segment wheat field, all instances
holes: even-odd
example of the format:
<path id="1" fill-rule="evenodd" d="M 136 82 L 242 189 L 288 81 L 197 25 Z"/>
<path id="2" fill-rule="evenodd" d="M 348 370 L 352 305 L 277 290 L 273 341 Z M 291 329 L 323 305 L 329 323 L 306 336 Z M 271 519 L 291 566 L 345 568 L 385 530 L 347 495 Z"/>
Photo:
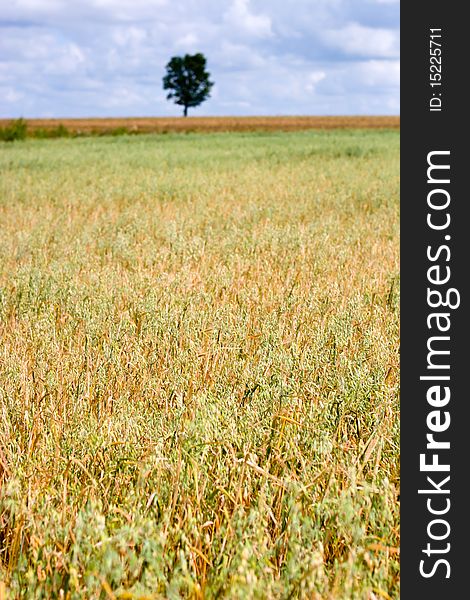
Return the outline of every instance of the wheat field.
<path id="1" fill-rule="evenodd" d="M 399 356 L 399 130 L 344 129 L 331 131 L 199 133 L 23 141 L 0 145 L 0 380 L 0 598 L 99 598 L 120 599 L 233 598 L 386 599 L 399 597 Z"/>

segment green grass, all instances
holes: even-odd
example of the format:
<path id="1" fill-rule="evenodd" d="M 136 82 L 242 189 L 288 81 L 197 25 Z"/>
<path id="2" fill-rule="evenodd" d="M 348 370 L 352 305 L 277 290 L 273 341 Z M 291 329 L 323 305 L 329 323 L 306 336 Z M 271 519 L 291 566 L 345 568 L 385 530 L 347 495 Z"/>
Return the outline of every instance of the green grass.
<path id="1" fill-rule="evenodd" d="M 0 483 L 0 596 L 32 598 L 399 598 L 398 246 L 399 132 L 355 130 L 329 132 L 194 134 L 24 141 L 0 146 L 0 208 L 2 227 L 0 250 Z"/>

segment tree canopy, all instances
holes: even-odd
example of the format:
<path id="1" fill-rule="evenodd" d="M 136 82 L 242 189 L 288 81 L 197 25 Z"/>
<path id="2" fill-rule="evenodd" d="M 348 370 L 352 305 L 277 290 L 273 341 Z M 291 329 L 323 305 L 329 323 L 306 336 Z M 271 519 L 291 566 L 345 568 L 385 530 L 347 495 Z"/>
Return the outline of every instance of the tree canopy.
<path id="1" fill-rule="evenodd" d="M 166 66 L 166 74 L 163 79 L 163 88 L 169 91 L 166 99 L 173 99 L 176 104 L 184 107 L 184 116 L 187 116 L 188 108 L 197 106 L 210 97 L 210 91 L 214 83 L 209 79 L 210 75 L 206 70 L 206 57 L 201 53 L 197 53 L 193 55 L 186 54 L 182 57 L 178 56 L 172 57 Z"/>

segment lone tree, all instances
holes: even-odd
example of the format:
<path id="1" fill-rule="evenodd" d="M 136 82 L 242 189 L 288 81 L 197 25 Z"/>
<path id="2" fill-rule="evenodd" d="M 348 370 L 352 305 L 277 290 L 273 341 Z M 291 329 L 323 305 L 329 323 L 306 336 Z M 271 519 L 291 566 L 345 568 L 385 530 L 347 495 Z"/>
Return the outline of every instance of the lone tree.
<path id="1" fill-rule="evenodd" d="M 167 99 L 173 99 L 176 104 L 184 107 L 184 116 L 187 116 L 188 108 L 197 106 L 210 97 L 210 91 L 214 83 L 209 80 L 210 74 L 205 70 L 206 64 L 206 59 L 204 55 L 200 53 L 192 55 L 187 54 L 183 57 L 176 56 L 172 58 L 166 66 L 166 74 L 163 79 L 163 88 L 170 91 L 167 96 Z"/>

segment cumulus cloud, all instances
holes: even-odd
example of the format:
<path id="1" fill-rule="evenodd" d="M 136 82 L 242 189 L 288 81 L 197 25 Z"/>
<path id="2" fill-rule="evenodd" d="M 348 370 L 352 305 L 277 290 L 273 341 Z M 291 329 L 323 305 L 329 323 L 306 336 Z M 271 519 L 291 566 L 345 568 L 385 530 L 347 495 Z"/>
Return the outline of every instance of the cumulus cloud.
<path id="1" fill-rule="evenodd" d="M 252 12 L 249 4 L 249 0 L 233 0 L 232 4 L 225 14 L 224 19 L 227 24 L 241 32 L 257 37 L 270 37 L 272 34 L 270 17 L 265 14 L 256 14 Z"/>
<path id="2" fill-rule="evenodd" d="M 351 23 L 339 29 L 326 30 L 323 34 L 323 39 L 330 45 L 339 49 L 347 54 L 360 57 L 365 56 L 391 58 L 395 58 L 398 56 L 399 40 L 399 33 L 395 30 L 367 27 L 361 25 L 357 23 Z"/>
<path id="3" fill-rule="evenodd" d="M 172 55 L 201 51 L 207 56 L 209 70 L 216 84 L 208 101 L 195 110 L 192 114 L 346 114 L 399 112 L 399 5 L 391 0 L 292 0 L 181 0 L 176 3 L 168 0 L 17 0 L 4 5 L 0 19 L 0 116 L 82 116 L 179 115 L 181 109 L 167 101 L 161 82 L 166 64 Z"/>
<path id="4" fill-rule="evenodd" d="M 371 60 L 364 63 L 359 63 L 356 68 L 360 82 L 364 85 L 375 88 L 393 88 L 398 87 L 400 78 L 400 65 L 398 60 L 391 61 Z"/>

